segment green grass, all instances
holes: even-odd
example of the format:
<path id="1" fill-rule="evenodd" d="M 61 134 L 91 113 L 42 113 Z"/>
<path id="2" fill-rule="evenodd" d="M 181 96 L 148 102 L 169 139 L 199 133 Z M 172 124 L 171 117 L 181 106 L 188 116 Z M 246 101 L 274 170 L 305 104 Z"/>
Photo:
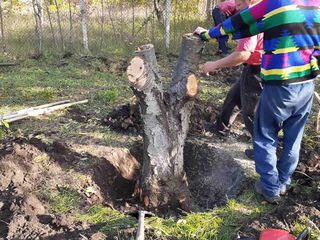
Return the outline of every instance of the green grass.
<path id="1" fill-rule="evenodd" d="M 109 236 L 118 236 L 122 232 L 127 229 L 137 226 L 137 221 L 133 217 L 127 216 L 115 210 L 101 206 L 102 205 L 97 205 L 90 208 L 86 213 L 82 214 L 76 214 L 75 219 L 79 221 L 84 221 L 89 223 L 95 225 L 99 224 L 101 231 L 105 233 Z"/>
<path id="2" fill-rule="evenodd" d="M 117 89 L 112 89 L 114 90 L 101 90 L 96 93 L 96 99 L 97 99 L 103 103 L 107 104 L 110 103 L 114 103 L 116 101 L 118 97 L 118 93 Z"/>
<path id="3" fill-rule="evenodd" d="M 169 219 L 153 218 L 148 221 L 148 228 L 152 234 L 159 238 L 179 239 L 192 240 L 190 239 L 205 240 L 210 239 L 225 240 L 234 239 L 239 228 L 246 222 L 262 213 L 272 210 L 270 206 L 261 203 L 260 198 L 257 198 L 253 192 L 248 191 L 241 196 L 239 200 L 229 200 L 226 206 L 217 208 L 209 212 L 201 213 L 191 213 L 179 219 L 175 219 L 171 218 Z"/>
<path id="4" fill-rule="evenodd" d="M 319 240 L 320 232 L 311 225 L 309 223 L 310 219 L 307 219 L 309 218 L 305 216 L 301 216 L 299 220 L 294 224 L 292 234 L 296 236 L 297 236 L 305 229 L 309 226 L 311 228 L 310 230 L 310 234 L 308 239 L 311 240 Z"/>
<path id="5" fill-rule="evenodd" d="M 238 200 L 229 200 L 226 206 L 217 208 L 207 212 L 190 213 L 178 218 L 162 218 L 158 217 L 146 218 L 146 229 L 147 239 L 165 239 L 204 240 L 229 240 L 235 238 L 237 232 L 241 226 L 258 215 L 272 210 L 272 206 L 262 203 L 260 198 L 255 196 L 254 192 L 248 191 L 243 194 Z M 117 236 L 117 233 L 123 232 L 127 229 L 137 226 L 137 220 L 131 217 L 125 215 L 117 211 L 98 205 L 91 207 L 86 213 L 79 213 L 75 215 L 75 219 L 79 221 L 84 221 L 99 226 L 100 230 L 111 236 Z"/>
<path id="6" fill-rule="evenodd" d="M 71 212 L 71 211 L 79 208 L 81 197 L 79 193 L 75 190 L 67 186 L 63 186 L 53 190 L 51 189 L 42 189 L 36 194 L 40 197 L 39 198 L 44 200 L 48 202 L 49 206 L 51 212 L 55 214 L 63 214 Z"/>

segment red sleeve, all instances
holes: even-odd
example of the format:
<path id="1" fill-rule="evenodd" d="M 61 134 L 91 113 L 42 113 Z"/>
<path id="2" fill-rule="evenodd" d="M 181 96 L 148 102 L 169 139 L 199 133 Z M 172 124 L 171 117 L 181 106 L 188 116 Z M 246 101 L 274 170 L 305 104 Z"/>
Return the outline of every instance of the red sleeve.
<path id="1" fill-rule="evenodd" d="M 255 51 L 258 41 L 257 36 L 251 36 L 253 37 L 244 38 L 239 40 L 238 43 L 237 48 L 236 46 L 236 51 L 247 51 L 253 53 Z"/>

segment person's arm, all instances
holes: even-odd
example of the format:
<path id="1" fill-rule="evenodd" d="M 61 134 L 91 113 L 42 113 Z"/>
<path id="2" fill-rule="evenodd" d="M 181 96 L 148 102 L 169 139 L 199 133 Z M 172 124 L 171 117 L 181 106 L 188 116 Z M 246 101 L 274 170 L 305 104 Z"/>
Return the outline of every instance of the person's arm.
<path id="1" fill-rule="evenodd" d="M 223 58 L 216 61 L 210 61 L 205 63 L 202 68 L 203 73 L 206 74 L 209 72 L 213 72 L 221 68 L 236 66 L 241 64 L 245 62 L 250 58 L 251 54 L 251 52 L 247 51 L 236 51 L 226 57 Z"/>
<path id="2" fill-rule="evenodd" d="M 272 4 L 272 0 L 262 0 L 254 5 L 248 8 L 243 10 L 231 17 L 227 19 L 221 24 L 213 28 L 206 30 L 200 27 L 195 30 L 194 33 L 199 35 L 204 40 L 208 40 L 212 38 L 217 38 L 221 37 L 225 35 L 231 34 L 233 39 L 238 39 L 255 35 L 263 31 L 264 29 L 264 24 L 262 24 L 262 20 L 263 16 L 267 13 L 266 11 L 268 4 Z M 271 3 L 268 2 L 271 1 Z"/>

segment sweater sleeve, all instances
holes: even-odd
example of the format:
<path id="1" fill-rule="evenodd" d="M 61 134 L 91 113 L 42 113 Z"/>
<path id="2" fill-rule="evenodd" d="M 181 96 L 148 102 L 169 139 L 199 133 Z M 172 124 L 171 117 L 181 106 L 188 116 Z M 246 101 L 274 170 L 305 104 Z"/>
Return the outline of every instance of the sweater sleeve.
<path id="1" fill-rule="evenodd" d="M 264 31 L 263 17 L 267 12 L 267 8 L 269 0 L 262 0 L 257 3 L 249 8 L 244 9 L 237 14 L 229 18 L 216 27 L 210 29 L 204 34 L 206 38 L 210 39 L 211 38 L 218 38 L 228 34 L 231 35 L 233 39 L 238 39 L 252 36 Z"/>

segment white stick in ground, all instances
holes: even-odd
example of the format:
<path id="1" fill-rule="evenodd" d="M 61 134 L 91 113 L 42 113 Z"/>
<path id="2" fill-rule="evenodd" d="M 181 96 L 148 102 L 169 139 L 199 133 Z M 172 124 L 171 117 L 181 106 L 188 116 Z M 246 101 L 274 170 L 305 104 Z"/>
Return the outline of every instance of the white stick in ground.
<path id="1" fill-rule="evenodd" d="M 141 210 L 142 211 L 139 211 L 138 227 L 137 231 L 136 238 L 135 240 L 142 240 L 146 239 L 144 237 L 144 225 L 145 211 Z"/>
<path id="2" fill-rule="evenodd" d="M 50 104 L 47 104 L 39 106 L 32 108 L 24 109 L 14 113 L 11 113 L 7 115 L 0 116 L 0 125 L 3 125 L 2 121 L 5 121 L 9 123 L 29 117 L 32 117 L 44 114 L 48 114 L 54 111 L 55 111 L 69 107 L 78 104 L 88 103 L 88 100 L 84 100 L 82 101 L 73 102 L 67 101 L 63 101 Z"/>

